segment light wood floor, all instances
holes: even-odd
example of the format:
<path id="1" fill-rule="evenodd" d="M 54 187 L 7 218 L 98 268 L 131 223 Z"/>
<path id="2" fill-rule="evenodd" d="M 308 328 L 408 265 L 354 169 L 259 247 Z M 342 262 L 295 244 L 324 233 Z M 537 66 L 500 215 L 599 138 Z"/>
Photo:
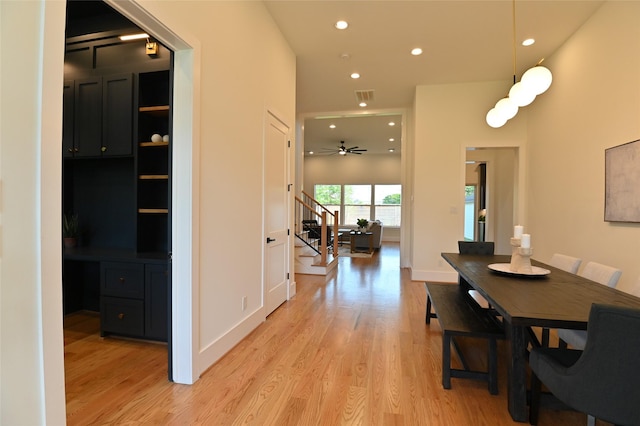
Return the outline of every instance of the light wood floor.
<path id="1" fill-rule="evenodd" d="M 305 275 L 296 275 L 298 294 L 279 308 L 260 326 L 191 386 L 174 384 L 167 381 L 166 345 L 99 337 L 97 316 L 84 314 L 72 315 L 65 319 L 65 355 L 67 414 L 68 425 L 122 424 L 223 425 L 249 424 L 265 425 L 514 425 L 507 411 L 505 345 L 499 345 L 500 393 L 496 396 L 490 395 L 484 382 L 452 378 L 452 390 L 443 390 L 441 383 L 441 333 L 436 320 L 429 327 L 424 320 L 426 298 L 423 282 L 412 282 L 408 271 L 399 269 L 398 244 L 386 244 L 372 259 L 341 258 L 338 272 L 329 278 Z M 584 425 L 587 417 L 579 413 L 542 409 L 539 425 Z M 463 345 L 471 355 L 470 364 L 484 368 L 485 342 L 469 341 Z"/>

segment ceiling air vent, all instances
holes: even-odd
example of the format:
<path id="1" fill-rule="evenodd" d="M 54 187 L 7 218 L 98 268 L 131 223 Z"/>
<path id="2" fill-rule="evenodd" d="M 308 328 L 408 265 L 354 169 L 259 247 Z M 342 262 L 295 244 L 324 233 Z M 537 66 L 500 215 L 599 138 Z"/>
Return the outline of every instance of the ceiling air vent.
<path id="1" fill-rule="evenodd" d="M 374 90 L 356 90 L 355 92 L 356 98 L 358 103 L 363 102 L 368 103 L 374 100 Z"/>

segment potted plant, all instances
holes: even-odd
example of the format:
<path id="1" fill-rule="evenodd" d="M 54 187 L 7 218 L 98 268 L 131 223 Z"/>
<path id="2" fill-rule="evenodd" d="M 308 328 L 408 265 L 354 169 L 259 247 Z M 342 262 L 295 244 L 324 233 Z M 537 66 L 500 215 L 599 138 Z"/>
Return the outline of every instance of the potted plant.
<path id="1" fill-rule="evenodd" d="M 366 229 L 369 223 L 367 219 L 357 219 L 357 224 L 360 231 L 364 232 Z"/>
<path id="2" fill-rule="evenodd" d="M 77 246 L 77 239 L 79 232 L 79 220 L 77 214 L 63 214 L 63 232 L 64 248 L 71 248 Z"/>

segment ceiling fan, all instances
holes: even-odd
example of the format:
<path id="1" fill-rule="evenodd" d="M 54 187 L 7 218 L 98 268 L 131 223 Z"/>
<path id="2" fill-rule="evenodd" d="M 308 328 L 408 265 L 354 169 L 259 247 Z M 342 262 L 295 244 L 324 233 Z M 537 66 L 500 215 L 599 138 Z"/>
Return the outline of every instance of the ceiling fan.
<path id="1" fill-rule="evenodd" d="M 341 146 L 337 146 L 338 150 L 332 149 L 326 149 L 324 150 L 330 151 L 331 154 L 337 154 L 341 155 L 354 154 L 361 155 L 362 153 L 367 151 L 367 149 L 357 149 L 360 147 L 356 146 L 348 148 L 344 146 L 345 142 L 344 141 L 340 141 Z"/>

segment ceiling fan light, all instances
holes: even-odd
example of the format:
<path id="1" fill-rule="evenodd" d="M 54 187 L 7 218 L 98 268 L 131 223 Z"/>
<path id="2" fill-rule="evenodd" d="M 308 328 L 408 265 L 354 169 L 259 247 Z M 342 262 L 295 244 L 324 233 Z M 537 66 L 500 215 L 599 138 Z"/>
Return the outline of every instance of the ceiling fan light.
<path id="1" fill-rule="evenodd" d="M 496 103 L 495 108 L 502 117 L 508 120 L 512 118 L 516 115 L 518 111 L 518 107 L 515 103 L 511 98 L 506 97 L 500 100 Z"/>
<path id="2" fill-rule="evenodd" d="M 506 123 L 507 119 L 502 116 L 496 108 L 492 108 L 487 114 L 486 117 L 486 121 L 489 126 L 494 128 L 498 128 L 503 126 Z"/>
<path id="3" fill-rule="evenodd" d="M 520 82 L 513 85 L 509 92 L 509 98 L 519 107 L 523 107 L 529 105 L 535 99 L 536 95 L 529 87 L 523 84 L 523 82 Z"/>
<path id="4" fill-rule="evenodd" d="M 524 73 L 521 79 L 521 83 L 528 87 L 535 95 L 538 95 L 545 92 L 550 86 L 552 82 L 552 75 L 551 71 L 547 68 L 543 66 L 538 65 L 531 68 Z"/>
<path id="5" fill-rule="evenodd" d="M 346 150 L 341 150 L 337 153 L 339 153 L 339 155 L 345 155 L 347 154 Z"/>

